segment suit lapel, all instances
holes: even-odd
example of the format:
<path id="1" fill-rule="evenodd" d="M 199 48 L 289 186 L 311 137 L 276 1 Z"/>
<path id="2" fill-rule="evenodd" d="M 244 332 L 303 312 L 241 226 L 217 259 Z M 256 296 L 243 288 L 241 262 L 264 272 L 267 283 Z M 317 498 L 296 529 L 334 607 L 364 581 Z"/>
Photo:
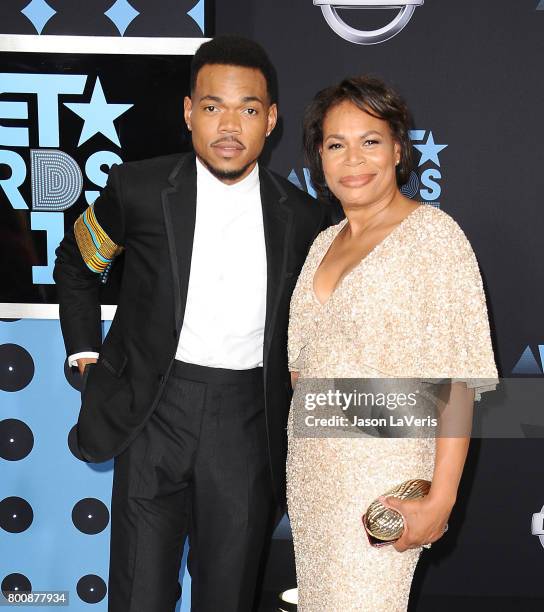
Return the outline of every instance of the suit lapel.
<path id="1" fill-rule="evenodd" d="M 169 186 L 162 190 L 162 202 L 172 273 L 176 339 L 180 333 L 185 310 L 189 279 L 196 215 L 196 163 L 194 154 L 187 154 L 182 157 L 173 170 L 168 178 Z"/>
<path id="2" fill-rule="evenodd" d="M 187 296 L 196 217 L 196 163 L 194 154 L 183 155 L 168 177 L 169 186 L 162 190 L 162 202 L 172 274 L 176 338 L 179 338 L 185 310 Z M 285 277 L 289 239 L 292 226 L 292 212 L 284 203 L 287 196 L 272 174 L 265 168 L 259 165 L 260 190 L 267 261 L 267 279 L 266 310 L 263 357 L 266 363 Z"/>
<path id="3" fill-rule="evenodd" d="M 266 368 L 267 359 L 282 291 L 285 277 L 289 239 L 292 226 L 292 211 L 284 204 L 287 196 L 272 174 L 265 168 L 259 165 L 260 173 L 260 187 L 267 262 L 267 282 L 266 311 L 263 354 L 264 363 Z"/>

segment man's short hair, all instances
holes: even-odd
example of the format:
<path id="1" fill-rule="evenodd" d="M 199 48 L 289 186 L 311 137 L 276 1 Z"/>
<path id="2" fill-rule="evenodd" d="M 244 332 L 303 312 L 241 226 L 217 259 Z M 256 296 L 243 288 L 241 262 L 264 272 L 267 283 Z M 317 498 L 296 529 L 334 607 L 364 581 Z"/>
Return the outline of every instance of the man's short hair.
<path id="1" fill-rule="evenodd" d="M 191 68 L 190 90 L 193 94 L 198 74 L 201 68 L 207 65 L 229 65 L 251 68 L 261 71 L 266 81 L 268 95 L 271 103 L 275 103 L 277 99 L 276 73 L 272 64 L 264 49 L 255 41 L 235 35 L 220 35 L 201 45 L 193 57 Z"/>

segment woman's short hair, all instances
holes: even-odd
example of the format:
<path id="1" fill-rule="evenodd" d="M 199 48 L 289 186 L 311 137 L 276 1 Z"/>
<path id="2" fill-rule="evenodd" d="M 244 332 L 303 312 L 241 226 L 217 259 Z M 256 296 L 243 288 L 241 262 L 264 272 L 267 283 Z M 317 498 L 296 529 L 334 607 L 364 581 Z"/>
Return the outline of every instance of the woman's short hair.
<path id="1" fill-rule="evenodd" d="M 323 125 L 325 117 L 332 108 L 345 101 L 351 102 L 363 111 L 387 122 L 393 137 L 400 144 L 401 150 L 400 162 L 396 169 L 397 186 L 402 186 L 407 182 L 414 166 L 413 149 L 409 133 L 412 126 L 412 119 L 406 104 L 400 95 L 379 78 L 365 75 L 345 79 L 338 84 L 319 91 L 305 110 L 303 124 L 303 141 L 306 160 L 309 166 L 310 176 L 318 197 L 338 202 L 336 198 L 329 189 L 326 183 L 319 151 L 323 141 Z"/>

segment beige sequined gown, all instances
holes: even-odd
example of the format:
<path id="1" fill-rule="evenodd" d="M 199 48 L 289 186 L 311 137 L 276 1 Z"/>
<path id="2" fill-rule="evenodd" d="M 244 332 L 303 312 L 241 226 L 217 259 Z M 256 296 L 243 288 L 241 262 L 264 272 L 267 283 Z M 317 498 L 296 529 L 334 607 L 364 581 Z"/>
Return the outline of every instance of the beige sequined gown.
<path id="1" fill-rule="evenodd" d="M 447 213 L 429 205 L 419 205 L 344 278 L 324 305 L 319 303 L 313 290 L 313 275 L 337 233 L 346 224 L 346 219 L 322 232 L 313 243 L 293 293 L 290 316 L 288 351 L 290 370 L 300 371 L 300 377 L 443 377 L 496 379 L 497 374 L 490 338 L 487 310 L 479 270 L 472 248 L 460 227 Z M 374 548 L 368 544 L 360 519 L 370 502 L 394 485 L 411 478 L 433 479 L 435 438 L 302 438 L 293 434 L 293 405 L 288 424 L 287 497 L 295 551 L 300 612 L 398 612 L 406 610 L 414 569 L 423 548 L 398 553 L 393 546 Z M 478 401 L 482 392 L 496 387 L 472 381 Z"/>

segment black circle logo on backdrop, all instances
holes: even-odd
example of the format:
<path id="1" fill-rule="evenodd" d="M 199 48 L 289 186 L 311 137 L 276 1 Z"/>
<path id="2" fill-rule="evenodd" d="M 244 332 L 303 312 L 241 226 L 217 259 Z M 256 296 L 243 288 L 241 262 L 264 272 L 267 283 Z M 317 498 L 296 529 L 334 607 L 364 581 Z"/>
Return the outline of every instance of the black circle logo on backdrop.
<path id="1" fill-rule="evenodd" d="M 7 597 L 7 592 L 30 593 L 32 590 L 32 586 L 30 581 L 27 577 L 22 574 L 18 573 L 13 573 L 4 577 L 0 587 L 4 597 Z"/>
<path id="2" fill-rule="evenodd" d="M 14 392 L 19 391 L 27 386 L 33 379 L 35 369 L 32 357 L 24 348 L 16 344 L 7 343 L 0 345 L 0 390 L 10 392 Z"/>
<path id="3" fill-rule="evenodd" d="M 76 528 L 82 532 L 91 535 L 97 534 L 104 530 L 108 524 L 109 520 L 109 512 L 105 504 L 101 501 L 95 498 L 85 498 L 76 503 L 72 511 L 72 520 Z"/>
<path id="4" fill-rule="evenodd" d="M 6 460 L 15 461 L 25 458 L 32 450 L 34 443 L 34 437 L 32 431 L 27 424 L 20 420 L 11 418 L 0 421 L 0 457 Z"/>
<path id="5" fill-rule="evenodd" d="M 32 508 L 28 502 L 22 498 L 13 496 L 14 497 L 7 497 L 0 502 L 0 527 L 10 533 L 20 533 L 26 530 L 32 524 L 33 518 L 33 512 Z"/>
<path id="6" fill-rule="evenodd" d="M 93 574 L 89 574 L 80 578 L 76 587 L 77 593 L 81 600 L 87 603 L 98 603 L 105 597 L 107 590 L 104 580 L 98 576 Z"/>

